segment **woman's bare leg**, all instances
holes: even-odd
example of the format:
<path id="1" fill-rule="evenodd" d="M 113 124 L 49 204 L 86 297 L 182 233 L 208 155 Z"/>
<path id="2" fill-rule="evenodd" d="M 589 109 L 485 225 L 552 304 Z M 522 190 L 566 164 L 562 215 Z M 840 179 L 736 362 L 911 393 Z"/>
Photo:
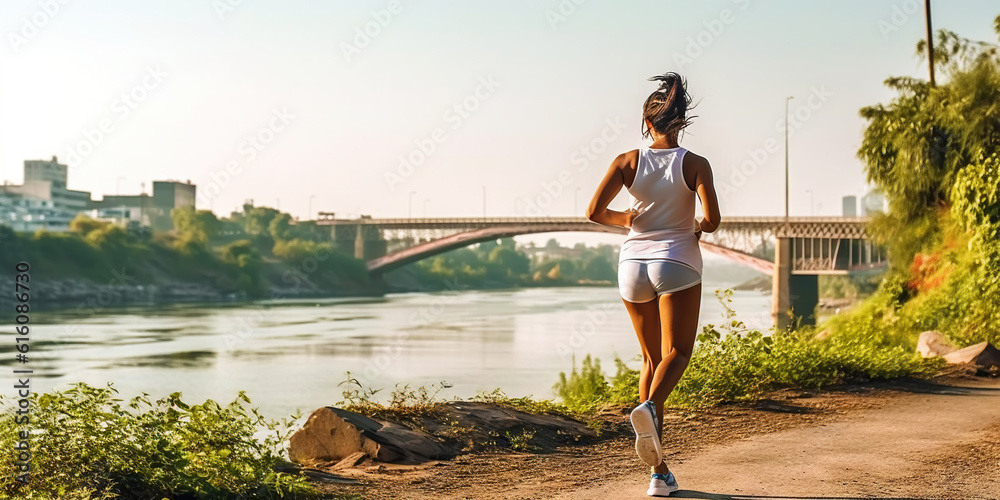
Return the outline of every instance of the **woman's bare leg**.
<path id="1" fill-rule="evenodd" d="M 642 362 L 639 379 L 639 390 L 640 402 L 651 399 L 652 387 L 652 381 L 655 369 L 661 360 L 661 331 L 659 305 L 656 299 L 641 303 L 630 302 L 622 299 L 629 314 L 640 345 L 642 356 Z"/>
<path id="2" fill-rule="evenodd" d="M 660 345 L 661 350 L 660 361 L 654 370 L 650 384 L 651 397 L 656 407 L 659 427 L 657 432 L 662 436 L 664 409 L 664 403 L 681 378 L 691 358 L 697 332 L 702 287 L 700 283 L 680 291 L 661 295 L 658 300 L 660 323 L 662 334 Z M 653 469 L 660 473 L 666 473 L 669 469 L 662 463 Z"/>

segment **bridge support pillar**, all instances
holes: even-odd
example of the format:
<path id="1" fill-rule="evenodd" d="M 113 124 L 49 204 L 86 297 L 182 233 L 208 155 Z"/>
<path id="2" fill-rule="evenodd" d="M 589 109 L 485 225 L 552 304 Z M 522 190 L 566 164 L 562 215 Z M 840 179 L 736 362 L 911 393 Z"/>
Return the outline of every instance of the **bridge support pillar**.
<path id="1" fill-rule="evenodd" d="M 772 287 L 772 315 L 773 323 L 778 331 L 784 331 L 788 329 L 790 322 L 789 312 L 791 308 L 790 299 L 791 255 L 791 239 L 778 237 L 775 248 L 775 258 Z"/>
<path id="2" fill-rule="evenodd" d="M 363 226 L 357 226 L 355 242 L 354 243 L 354 254 L 355 258 L 365 260 L 365 242 Z"/>
<path id="3" fill-rule="evenodd" d="M 819 300 L 818 275 L 800 275 L 792 274 L 789 281 L 791 309 L 795 315 L 799 326 L 814 326 L 816 323 L 816 310 Z"/>
<path id="4" fill-rule="evenodd" d="M 784 238 L 778 237 L 775 249 L 775 258 L 772 289 L 772 317 L 774 324 L 779 331 L 783 331 L 795 326 L 816 325 L 815 309 L 818 304 L 818 276 L 792 274 L 792 259 L 791 248 L 794 240 L 790 238 Z"/>
<path id="5" fill-rule="evenodd" d="M 382 238 L 378 227 L 371 225 L 358 225 L 356 231 L 354 243 L 354 256 L 359 259 L 367 261 L 386 255 L 387 251 L 387 241 Z"/>

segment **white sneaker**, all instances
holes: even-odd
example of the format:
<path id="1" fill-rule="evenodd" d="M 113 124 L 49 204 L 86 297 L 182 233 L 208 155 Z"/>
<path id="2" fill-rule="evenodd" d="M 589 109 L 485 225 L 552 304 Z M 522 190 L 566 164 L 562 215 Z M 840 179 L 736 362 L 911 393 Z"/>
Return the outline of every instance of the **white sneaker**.
<path id="1" fill-rule="evenodd" d="M 671 471 L 665 475 L 663 474 L 653 473 L 651 479 L 649 488 L 647 491 L 647 495 L 652 496 L 659 496 L 664 497 L 668 496 L 673 492 L 678 491 L 679 487 L 675 478 Z"/>
<path id="2" fill-rule="evenodd" d="M 659 465 L 662 460 L 661 444 L 657 432 L 657 420 L 655 407 L 653 401 L 646 401 L 638 406 L 631 412 L 630 419 L 636 434 L 636 452 L 642 461 L 651 466 Z"/>

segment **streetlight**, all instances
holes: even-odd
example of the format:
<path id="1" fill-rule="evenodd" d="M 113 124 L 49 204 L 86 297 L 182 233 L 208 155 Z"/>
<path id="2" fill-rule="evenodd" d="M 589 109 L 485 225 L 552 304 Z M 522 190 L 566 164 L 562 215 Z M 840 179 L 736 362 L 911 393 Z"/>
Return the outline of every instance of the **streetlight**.
<path id="1" fill-rule="evenodd" d="M 415 191 L 411 191 L 409 192 L 408 203 L 408 218 L 412 218 L 412 196 L 417 193 Z"/>
<path id="2" fill-rule="evenodd" d="M 789 130 L 788 126 L 789 118 L 789 103 L 795 96 L 789 96 L 786 98 L 785 109 L 785 229 L 788 230 L 789 222 L 789 145 L 788 138 Z"/>

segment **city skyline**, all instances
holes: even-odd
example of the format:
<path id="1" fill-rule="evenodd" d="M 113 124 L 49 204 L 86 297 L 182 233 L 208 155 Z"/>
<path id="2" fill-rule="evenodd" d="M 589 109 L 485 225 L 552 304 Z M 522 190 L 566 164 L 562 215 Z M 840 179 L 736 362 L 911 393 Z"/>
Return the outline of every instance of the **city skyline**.
<path id="1" fill-rule="evenodd" d="M 0 137 L 0 179 L 18 184 L 22 161 L 57 156 L 68 163 L 71 188 L 101 193 L 136 194 L 153 179 L 189 180 L 200 187 L 197 206 L 224 216 L 248 198 L 304 218 L 308 209 L 352 216 L 469 216 L 488 215 L 569 215 L 581 212 L 611 158 L 639 144 L 638 108 L 654 86 L 645 78 L 673 69 L 687 76 L 698 116 L 682 144 L 712 160 L 725 215 L 775 215 L 783 213 L 782 128 L 785 96 L 791 95 L 791 213 L 799 215 L 840 213 L 842 196 L 866 193 L 861 163 L 855 158 L 863 123 L 856 113 L 861 106 L 888 101 L 882 80 L 894 74 L 926 78 L 926 64 L 914 52 L 924 28 L 921 2 L 850 2 L 838 6 L 784 2 L 723 1 L 696 5 L 508 2 L 502 6 L 447 3 L 369 2 L 348 7 L 304 1 L 302 9 L 282 9 L 277 3 L 177 2 L 167 7 L 136 6 L 117 1 L 94 5 L 56 2 L 12 2 L 0 7 L 7 39 L 0 56 L 9 76 L 0 85 L 3 119 Z M 992 39 L 989 2 L 934 5 L 935 26 L 975 39 Z M 670 16 L 698 21 L 672 27 Z M 853 29 L 850 39 L 837 35 Z"/>

